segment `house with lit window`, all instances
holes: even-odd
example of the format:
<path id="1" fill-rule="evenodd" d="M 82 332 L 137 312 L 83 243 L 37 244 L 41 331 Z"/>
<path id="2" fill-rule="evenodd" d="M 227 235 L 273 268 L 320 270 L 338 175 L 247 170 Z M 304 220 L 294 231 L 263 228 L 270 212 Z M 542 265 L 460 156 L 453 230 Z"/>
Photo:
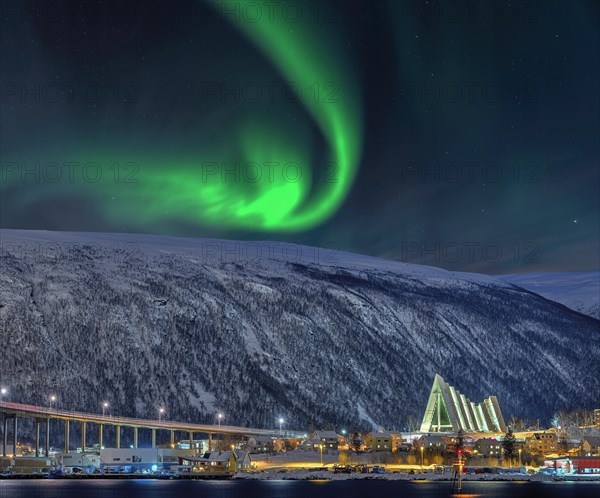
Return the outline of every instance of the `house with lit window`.
<path id="1" fill-rule="evenodd" d="M 478 456 L 485 458 L 495 457 L 496 458 L 501 455 L 502 447 L 502 443 L 494 438 L 482 438 L 474 442 L 473 448 L 473 453 Z"/>
<path id="2" fill-rule="evenodd" d="M 443 437 L 439 435 L 435 434 L 429 434 L 421 436 L 415 443 L 418 449 L 422 447 L 427 450 L 442 452 L 446 449 L 446 443 Z"/>
<path id="3" fill-rule="evenodd" d="M 600 437 L 586 436 L 582 438 L 580 448 L 583 456 L 593 456 L 600 455 Z"/>
<path id="4" fill-rule="evenodd" d="M 579 452 L 581 444 L 581 439 L 569 438 L 561 438 L 558 442 L 558 452 L 562 454 L 567 454 L 575 456 L 575 455 L 579 455 Z"/>
<path id="5" fill-rule="evenodd" d="M 344 439 L 334 431 L 321 431 L 314 431 L 302 444 L 303 448 L 310 451 L 331 450 L 338 450 L 339 444 Z"/>
<path id="6" fill-rule="evenodd" d="M 525 445 L 529 452 L 535 453 L 548 454 L 557 453 L 558 449 L 558 437 L 556 432 L 551 430 L 552 431 L 539 432 L 533 433 L 531 437 L 526 438 Z"/>
<path id="7" fill-rule="evenodd" d="M 372 451 L 392 451 L 393 443 L 393 437 L 391 433 L 386 431 L 380 431 L 378 432 L 369 432 L 364 439 L 364 443 L 366 447 Z"/>
<path id="8" fill-rule="evenodd" d="M 401 449 L 406 443 L 406 450 L 408 450 L 408 446 L 407 442 L 403 439 L 402 434 L 395 432 L 391 432 L 392 440 L 392 451 L 395 452 L 401 450 Z"/>
<path id="9" fill-rule="evenodd" d="M 253 454 L 262 453 L 272 453 L 274 450 L 274 445 L 273 438 L 268 436 L 251 436 L 248 440 L 248 446 L 249 452 Z"/>
<path id="10" fill-rule="evenodd" d="M 252 462 L 251 460 L 250 453 L 245 451 L 239 450 L 234 450 L 235 457 L 236 471 L 239 472 L 245 472 L 251 470 L 252 466 Z"/>
<path id="11" fill-rule="evenodd" d="M 206 453 L 200 457 L 179 457 L 179 466 L 189 466 L 192 473 L 197 473 L 210 475 L 212 474 L 233 475 L 236 471 L 236 456 L 234 451 L 212 451 Z"/>

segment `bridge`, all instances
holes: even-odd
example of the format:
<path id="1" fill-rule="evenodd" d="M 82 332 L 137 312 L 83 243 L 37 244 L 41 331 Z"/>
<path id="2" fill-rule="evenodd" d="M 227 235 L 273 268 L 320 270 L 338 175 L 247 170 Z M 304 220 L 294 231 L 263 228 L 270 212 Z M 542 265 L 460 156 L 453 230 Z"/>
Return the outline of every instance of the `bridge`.
<path id="1" fill-rule="evenodd" d="M 40 457 L 40 430 L 43 424 L 45 431 L 45 455 L 49 455 L 50 427 L 50 420 L 54 419 L 64 421 L 64 451 L 68 452 L 70 448 L 69 436 L 70 432 L 70 424 L 74 422 L 81 424 L 81 448 L 86 449 L 86 434 L 87 424 L 97 424 L 99 428 L 98 433 L 98 444 L 101 449 L 103 445 L 103 433 L 104 426 L 114 426 L 116 434 L 116 447 L 121 448 L 121 428 L 126 427 L 133 429 L 133 447 L 138 448 L 138 435 L 139 429 L 146 429 L 151 431 L 152 448 L 156 448 L 156 432 L 161 430 L 170 432 L 170 445 L 175 444 L 175 431 L 188 433 L 191 446 L 194 433 L 208 434 L 209 449 L 212 449 L 212 436 L 216 434 L 247 436 L 272 436 L 290 438 L 302 438 L 306 436 L 304 432 L 288 430 L 264 429 L 225 425 L 199 424 L 162 420 L 154 420 L 79 412 L 4 401 L 0 401 L 0 411 L 4 419 L 2 456 L 6 457 L 7 450 L 9 422 L 12 422 L 12 430 L 13 452 L 17 451 L 18 417 L 35 419 L 35 455 Z"/>

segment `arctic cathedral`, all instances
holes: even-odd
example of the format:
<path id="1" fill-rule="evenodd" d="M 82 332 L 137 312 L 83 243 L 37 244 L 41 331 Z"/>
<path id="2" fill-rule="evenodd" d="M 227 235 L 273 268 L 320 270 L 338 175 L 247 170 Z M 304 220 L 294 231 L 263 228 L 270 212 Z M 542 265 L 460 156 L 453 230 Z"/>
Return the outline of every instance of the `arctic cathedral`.
<path id="1" fill-rule="evenodd" d="M 453 387 L 447 384 L 441 376 L 436 374 L 420 429 L 421 432 L 457 432 L 461 429 L 465 432 L 506 432 L 506 427 L 496 396 L 490 396 L 481 403 L 477 404 L 471 401 Z"/>

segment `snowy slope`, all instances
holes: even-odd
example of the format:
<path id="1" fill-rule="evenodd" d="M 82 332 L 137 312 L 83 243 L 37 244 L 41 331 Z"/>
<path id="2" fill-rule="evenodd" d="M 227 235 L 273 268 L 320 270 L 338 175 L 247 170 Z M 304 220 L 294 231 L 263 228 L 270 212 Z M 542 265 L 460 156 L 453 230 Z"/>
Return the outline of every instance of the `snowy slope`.
<path id="1" fill-rule="evenodd" d="M 504 281 L 509 282 L 536 293 L 548 299 L 555 301 L 581 313 L 600 319 L 600 271 L 591 272 L 534 273 L 498 276 Z"/>
<path id="2" fill-rule="evenodd" d="M 7 340 L 2 355 L 2 382 L 19 388 L 19 401 L 37 403 L 51 391 L 59 392 L 64 408 L 97 410 L 99 401 L 108 397 L 115 414 L 155 417 L 157 406 L 167 405 L 171 419 L 212 422 L 217 408 L 227 414 L 229 423 L 273 426 L 280 415 L 294 428 L 330 423 L 369 428 L 375 423 L 400 428 L 408 416 L 421 417 L 435 372 L 476 401 L 496 393 L 507 416 L 511 414 L 548 419 L 554 410 L 573 406 L 596 407 L 599 400 L 600 323 L 494 277 L 462 273 L 301 246 L 268 242 L 257 243 L 117 234 L 90 234 L 4 230 L 0 232 L 0 325 Z"/>

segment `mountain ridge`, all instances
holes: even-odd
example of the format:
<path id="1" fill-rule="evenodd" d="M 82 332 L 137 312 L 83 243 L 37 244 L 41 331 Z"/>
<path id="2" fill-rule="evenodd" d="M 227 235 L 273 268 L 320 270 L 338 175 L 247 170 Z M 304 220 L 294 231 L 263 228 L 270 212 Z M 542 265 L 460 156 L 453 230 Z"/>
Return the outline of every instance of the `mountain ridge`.
<path id="1" fill-rule="evenodd" d="M 213 422 L 216 410 L 224 411 L 230 423 L 271 427 L 281 415 L 294 427 L 331 423 L 370 429 L 371 419 L 386 428 L 401 428 L 409 416 L 421 418 L 434 374 L 439 373 L 474 401 L 496 394 L 507 419 L 512 414 L 547 420 L 558 408 L 597 406 L 599 388 L 600 322 L 494 277 L 455 272 L 336 252 L 336 263 L 305 255 L 283 258 L 251 258 L 250 248 L 273 246 L 271 242 L 247 243 L 201 239 L 203 244 L 243 244 L 245 249 L 230 253 L 235 261 L 222 260 L 214 250 L 198 254 L 197 242 L 156 236 L 1 230 L 0 235 L 0 323 L 11 339 L 3 355 L 3 383 L 25 386 L 18 401 L 38 403 L 51 389 L 59 392 L 65 407 L 97 411 L 99 399 L 108 398 L 115 411 L 123 415 L 152 417 L 158 405 L 167 406 L 172 419 Z"/>
<path id="2" fill-rule="evenodd" d="M 600 271 L 590 271 L 588 272 L 546 272 L 506 275 L 497 276 L 502 280 L 531 291 L 550 300 L 560 303 L 574 310 L 600 320 Z"/>

